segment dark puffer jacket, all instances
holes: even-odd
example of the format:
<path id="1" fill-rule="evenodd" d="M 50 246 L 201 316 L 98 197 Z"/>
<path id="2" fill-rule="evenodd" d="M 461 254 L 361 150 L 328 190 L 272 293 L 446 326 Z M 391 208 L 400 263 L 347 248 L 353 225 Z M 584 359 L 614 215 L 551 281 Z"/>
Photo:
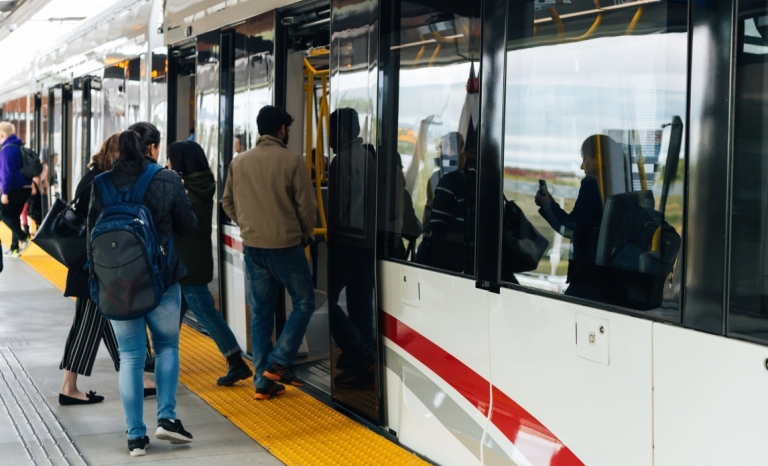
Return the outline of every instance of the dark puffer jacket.
<path id="1" fill-rule="evenodd" d="M 153 222 L 158 234 L 158 239 L 162 247 L 167 248 L 172 235 L 185 236 L 191 234 L 197 229 L 198 223 L 187 195 L 179 177 L 175 172 L 163 169 L 155 175 L 149 185 L 144 198 L 144 203 L 150 210 Z M 89 237 L 94 226 L 103 208 L 103 202 L 99 190 L 95 186 L 92 190 L 88 216 L 87 228 Z M 188 274 L 187 268 L 177 252 L 177 248 L 174 248 L 171 264 L 171 285 L 175 284 L 184 279 Z M 126 173 L 118 166 L 109 173 L 118 192 L 122 187 L 132 187 L 139 176 Z"/>
<path id="2" fill-rule="evenodd" d="M 213 280 L 212 227 L 213 197 L 215 193 L 215 182 L 212 172 L 208 170 L 183 175 L 184 185 L 198 221 L 198 227 L 195 232 L 183 238 L 177 238 L 175 244 L 178 252 L 181 256 L 189 271 L 188 277 L 180 282 L 182 286 L 206 285 Z"/>

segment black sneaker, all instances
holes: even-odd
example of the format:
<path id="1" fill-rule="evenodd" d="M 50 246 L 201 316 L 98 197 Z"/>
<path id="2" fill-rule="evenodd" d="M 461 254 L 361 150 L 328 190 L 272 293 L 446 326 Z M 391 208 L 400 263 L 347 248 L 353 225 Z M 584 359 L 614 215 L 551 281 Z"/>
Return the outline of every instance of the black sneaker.
<path id="1" fill-rule="evenodd" d="M 302 387 L 306 385 L 304 381 L 295 376 L 295 375 L 290 367 L 285 366 L 275 363 L 270 363 L 262 375 L 266 378 L 276 382 L 280 382 L 292 385 L 293 386 Z"/>
<path id="2" fill-rule="evenodd" d="M 217 379 L 217 386 L 230 386 L 239 381 L 252 377 L 253 373 L 247 364 L 243 360 L 235 365 L 229 366 L 228 372 L 223 376 Z"/>
<path id="3" fill-rule="evenodd" d="M 149 439 L 147 435 L 143 436 L 143 437 L 131 440 L 130 438 L 128 441 L 128 447 L 130 456 L 134 457 L 143 456 L 146 454 L 146 450 L 149 449 Z"/>
<path id="4" fill-rule="evenodd" d="M 162 440 L 167 440 L 174 444 L 183 444 L 192 442 L 193 438 L 192 434 L 184 430 L 180 420 L 176 419 L 172 421 L 168 419 L 158 419 L 158 426 L 156 430 L 156 438 Z"/>
<path id="5" fill-rule="evenodd" d="M 283 385 L 276 383 L 272 383 L 269 387 L 263 388 L 257 388 L 254 395 L 254 399 L 259 400 L 268 400 L 275 396 L 283 395 L 285 392 L 285 388 Z"/>

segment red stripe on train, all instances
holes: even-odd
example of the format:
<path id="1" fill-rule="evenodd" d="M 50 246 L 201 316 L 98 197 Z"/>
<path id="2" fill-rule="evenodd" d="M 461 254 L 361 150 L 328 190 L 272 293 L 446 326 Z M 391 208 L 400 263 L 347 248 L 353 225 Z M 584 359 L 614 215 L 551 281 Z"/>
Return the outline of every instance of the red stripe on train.
<path id="1" fill-rule="evenodd" d="M 479 410 L 483 415 L 487 415 L 490 402 L 489 386 L 492 392 L 493 404 L 490 420 L 521 452 L 534 466 L 583 466 L 582 462 L 550 431 L 532 415 L 500 390 L 455 357 L 410 327 L 389 314 L 383 312 L 383 334 L 426 366 L 455 389 Z"/>
<path id="2" fill-rule="evenodd" d="M 226 234 L 222 233 L 221 235 L 223 244 L 240 252 L 243 252 L 243 243 L 240 241 Z"/>

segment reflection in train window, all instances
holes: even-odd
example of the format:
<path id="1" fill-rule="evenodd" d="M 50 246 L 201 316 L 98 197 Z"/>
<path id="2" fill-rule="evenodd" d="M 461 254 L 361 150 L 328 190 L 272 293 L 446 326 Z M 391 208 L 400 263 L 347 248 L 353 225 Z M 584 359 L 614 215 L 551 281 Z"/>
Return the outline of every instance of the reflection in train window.
<path id="1" fill-rule="evenodd" d="M 378 227 L 385 235 L 385 256 L 473 276 L 475 272 L 475 246 L 476 168 L 479 114 L 480 36 L 480 2 L 447 3 L 431 1 L 400 2 L 393 10 L 392 30 L 385 39 L 390 51 L 388 71 L 396 83 L 390 86 L 389 105 L 394 106 L 397 125 L 384 136 L 387 140 L 383 147 L 385 160 L 379 162 L 380 176 L 384 181 L 382 208 Z"/>
<path id="2" fill-rule="evenodd" d="M 503 281 L 612 305 L 650 312 L 679 320 L 679 295 L 681 271 L 678 267 L 683 220 L 683 153 L 681 149 L 686 103 L 687 6 L 684 2 L 663 1 L 602 4 L 595 0 L 551 1 L 509 0 L 504 149 L 504 220 L 500 273 Z"/>
<path id="3" fill-rule="evenodd" d="M 730 275 L 730 300 L 728 324 L 728 333 L 764 343 L 768 341 L 768 239 L 768 143 L 768 104 L 766 80 L 768 76 L 768 13 L 765 1 L 740 3 L 737 58 L 736 63 L 733 176 Z"/>
<path id="4" fill-rule="evenodd" d="M 258 17 L 250 19 L 236 28 L 234 74 L 235 83 L 233 105 L 233 158 L 245 151 L 254 147 L 258 136 L 256 126 L 256 117 L 260 109 L 267 105 L 271 105 L 273 98 L 273 76 L 274 68 L 272 51 L 273 45 L 274 13 L 268 13 Z"/>

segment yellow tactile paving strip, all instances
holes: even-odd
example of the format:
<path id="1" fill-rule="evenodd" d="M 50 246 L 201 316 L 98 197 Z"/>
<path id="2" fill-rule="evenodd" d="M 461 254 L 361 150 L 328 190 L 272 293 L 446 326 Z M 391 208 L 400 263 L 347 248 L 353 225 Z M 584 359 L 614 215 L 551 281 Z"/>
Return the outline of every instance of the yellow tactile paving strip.
<path id="1" fill-rule="evenodd" d="M 285 394 L 270 401 L 257 401 L 253 399 L 253 386 L 250 380 L 242 381 L 232 387 L 217 387 L 214 381 L 226 371 L 226 364 L 212 340 L 184 325 L 182 329 L 180 347 L 181 382 L 285 464 L 301 466 L 344 465 L 427 465 L 424 461 L 377 434 L 295 388 L 287 387 Z M 66 281 L 66 269 L 34 244 L 20 257 L 28 264 L 62 291 Z M 8 247 L 11 235 L 6 225 L 0 225 L 0 240 Z"/>

